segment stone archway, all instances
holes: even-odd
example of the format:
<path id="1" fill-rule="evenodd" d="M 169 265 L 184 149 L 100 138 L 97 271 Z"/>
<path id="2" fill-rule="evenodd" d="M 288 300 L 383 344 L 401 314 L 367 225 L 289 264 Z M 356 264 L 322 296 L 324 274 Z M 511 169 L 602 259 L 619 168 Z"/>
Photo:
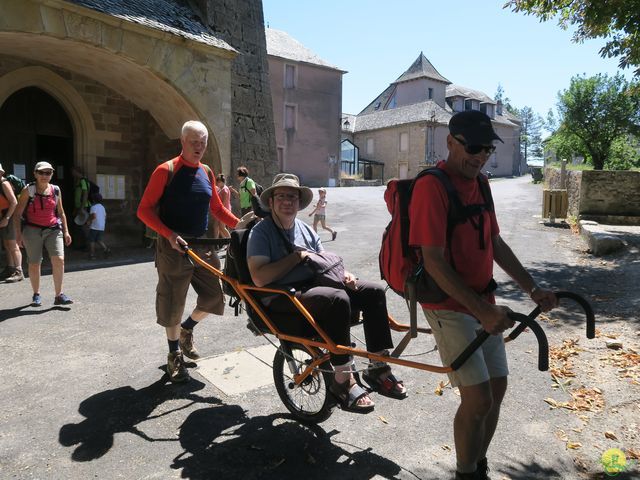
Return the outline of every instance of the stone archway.
<path id="1" fill-rule="evenodd" d="M 48 69 L 37 66 L 31 66 L 12 71 L 0 78 L 0 106 L 14 93 L 26 87 L 36 87 L 48 93 L 59 102 L 66 112 L 71 122 L 74 133 L 74 164 L 82 168 L 90 175 L 94 175 L 96 170 L 96 147 L 95 143 L 96 135 L 94 122 L 90 110 L 80 95 L 65 79 Z"/>

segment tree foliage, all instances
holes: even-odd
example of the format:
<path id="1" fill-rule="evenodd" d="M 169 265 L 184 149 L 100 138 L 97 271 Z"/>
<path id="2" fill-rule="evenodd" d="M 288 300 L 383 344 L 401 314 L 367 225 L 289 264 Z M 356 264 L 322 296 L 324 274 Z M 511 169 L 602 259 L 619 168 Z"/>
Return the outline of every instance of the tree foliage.
<path id="1" fill-rule="evenodd" d="M 640 97 L 637 85 L 629 83 L 619 74 L 614 77 L 599 74 L 593 77 L 577 76 L 572 78 L 569 88 L 559 93 L 558 100 L 558 119 L 559 127 L 554 133 L 548 143 L 560 157 L 570 158 L 572 153 L 582 154 L 598 170 L 602 170 L 612 154 L 612 148 L 616 146 L 618 152 L 622 152 L 619 142 L 627 142 L 630 136 L 635 137 L 640 134 Z"/>
<path id="2" fill-rule="evenodd" d="M 640 0 L 509 0 L 504 4 L 504 8 L 510 8 L 514 11 L 536 16 L 542 21 L 547 21 L 558 16 L 558 23 L 563 29 L 567 29 L 570 25 L 576 25 L 576 30 L 573 36 L 573 41 L 579 43 L 586 39 L 603 38 L 607 41 L 600 51 L 601 57 L 620 57 L 619 64 L 620 68 L 635 67 L 634 71 L 635 77 L 640 77 Z"/>
<path id="3" fill-rule="evenodd" d="M 525 106 L 517 111 L 517 115 L 521 121 L 521 152 L 525 161 L 532 157 L 543 157 L 542 140 L 541 132 L 542 134 L 543 121 L 539 114 L 535 113 L 531 107 Z"/>

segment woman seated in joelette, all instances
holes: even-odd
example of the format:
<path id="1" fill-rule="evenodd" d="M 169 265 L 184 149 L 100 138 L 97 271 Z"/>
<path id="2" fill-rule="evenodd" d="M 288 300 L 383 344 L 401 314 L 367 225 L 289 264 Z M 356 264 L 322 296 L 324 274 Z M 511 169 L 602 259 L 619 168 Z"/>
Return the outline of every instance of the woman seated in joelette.
<path id="1" fill-rule="evenodd" d="M 383 288 L 371 282 L 360 280 L 350 273 L 345 271 L 344 289 L 339 289 L 312 285 L 313 273 L 304 263 L 308 251 L 321 253 L 324 249 L 318 236 L 309 225 L 296 218 L 298 213 L 312 202 L 313 194 L 308 187 L 300 186 L 298 177 L 292 174 L 284 173 L 276 175 L 271 186 L 260 195 L 261 204 L 270 210 L 271 215 L 253 227 L 249 235 L 247 254 L 248 265 L 253 281 L 257 286 L 273 285 L 300 285 L 307 281 L 311 284 L 297 291 L 296 296 L 322 328 L 337 345 L 350 345 L 350 320 L 352 311 L 362 311 L 367 351 L 386 355 L 393 344 L 389 328 L 385 294 Z M 367 391 L 357 384 L 352 373 L 352 358 L 348 355 L 332 353 L 330 360 L 335 370 L 335 381 L 330 387 L 331 392 L 336 396 L 345 410 L 368 412 L 373 410 L 375 404 L 369 397 Z M 376 363 L 362 376 L 373 389 L 384 395 L 403 399 L 407 393 L 402 381 L 393 375 L 387 363 Z M 272 313 L 293 313 L 297 310 L 290 301 L 280 295 L 262 300 Z"/>

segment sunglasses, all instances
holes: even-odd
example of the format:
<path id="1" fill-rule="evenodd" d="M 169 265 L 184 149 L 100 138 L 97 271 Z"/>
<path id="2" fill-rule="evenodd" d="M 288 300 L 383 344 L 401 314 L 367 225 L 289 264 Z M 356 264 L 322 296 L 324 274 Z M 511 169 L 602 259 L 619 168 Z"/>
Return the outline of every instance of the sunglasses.
<path id="1" fill-rule="evenodd" d="M 453 136 L 454 139 L 464 147 L 465 152 L 471 155 L 476 155 L 482 152 L 486 153 L 487 155 L 491 155 L 497 148 L 493 145 L 469 145 L 463 140 Z"/>
<path id="2" fill-rule="evenodd" d="M 48 176 L 53 174 L 53 171 L 51 170 L 38 170 L 34 173 L 41 175 L 43 175 Z"/>

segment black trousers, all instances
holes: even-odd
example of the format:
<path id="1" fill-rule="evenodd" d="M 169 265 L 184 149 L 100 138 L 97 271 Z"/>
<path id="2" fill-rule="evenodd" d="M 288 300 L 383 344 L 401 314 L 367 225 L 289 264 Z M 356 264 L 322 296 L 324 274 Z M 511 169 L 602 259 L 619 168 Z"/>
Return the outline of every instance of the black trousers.
<path id="1" fill-rule="evenodd" d="M 347 346 L 351 345 L 350 328 L 352 312 L 362 311 L 364 332 L 367 350 L 371 352 L 376 352 L 392 348 L 393 344 L 389 327 L 385 293 L 383 288 L 373 282 L 357 280 L 357 290 L 347 289 L 343 290 L 326 287 L 314 287 L 307 290 L 297 292 L 296 296 L 319 325 L 335 343 Z M 275 297 L 269 306 L 268 311 L 281 314 L 298 312 L 296 308 L 290 301 L 283 297 Z M 350 355 L 341 355 L 331 353 L 331 361 L 332 365 L 344 365 L 350 361 Z"/>

